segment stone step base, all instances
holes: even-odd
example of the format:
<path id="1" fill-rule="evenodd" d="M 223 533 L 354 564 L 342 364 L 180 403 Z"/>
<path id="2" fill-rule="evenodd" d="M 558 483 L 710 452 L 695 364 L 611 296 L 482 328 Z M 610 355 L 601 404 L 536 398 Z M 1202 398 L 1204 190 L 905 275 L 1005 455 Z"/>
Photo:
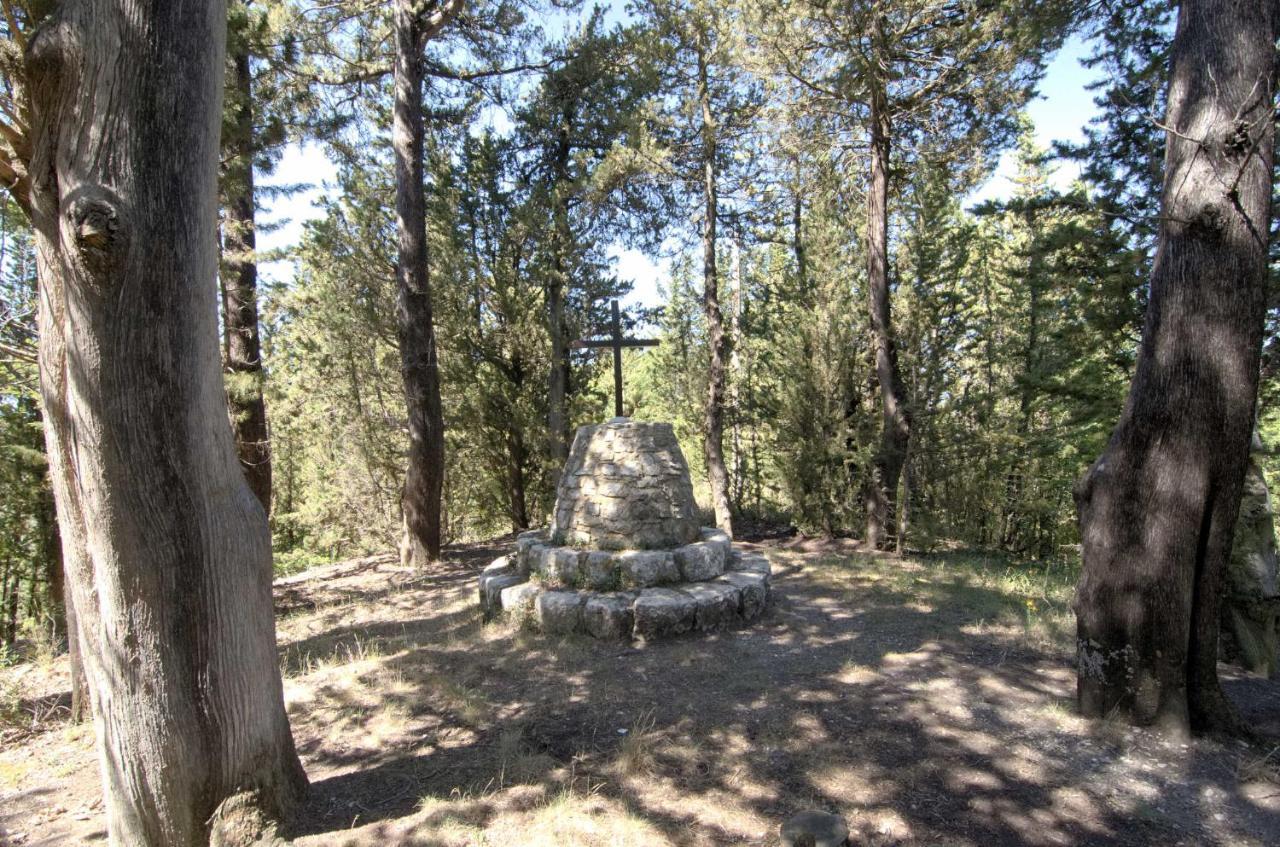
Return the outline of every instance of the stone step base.
<path id="1" fill-rule="evenodd" d="M 580 633 L 603 639 L 628 639 L 650 640 L 694 632 L 709 632 L 748 623 L 759 617 L 769 603 L 771 570 L 767 559 L 758 553 L 731 557 L 728 571 L 710 580 L 623 591 L 601 592 L 552 588 L 529 576 L 505 556 L 495 561 L 479 577 L 479 598 L 487 620 L 504 613 L 546 634 Z"/>
<path id="2" fill-rule="evenodd" d="M 710 580 L 725 572 L 732 556 L 731 541 L 727 534 L 715 528 L 702 528 L 699 541 L 666 550 L 588 550 L 549 543 L 546 531 L 528 531 L 518 536 L 512 563 L 522 572 L 535 574 L 546 587 L 572 590 L 586 589 L 601 592 L 619 591 Z"/>

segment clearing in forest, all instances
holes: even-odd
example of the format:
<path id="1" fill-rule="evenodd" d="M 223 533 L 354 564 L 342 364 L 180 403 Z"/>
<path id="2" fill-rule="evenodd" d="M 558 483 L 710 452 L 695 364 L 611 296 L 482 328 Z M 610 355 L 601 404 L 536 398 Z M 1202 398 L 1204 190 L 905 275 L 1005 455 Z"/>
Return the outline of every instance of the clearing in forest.
<path id="1" fill-rule="evenodd" d="M 308 847 L 513 845 L 528 847 L 775 844 L 779 821 L 805 807 L 843 813 L 859 845 L 1273 845 L 1280 842 L 1280 751 L 1200 738 L 1184 748 L 1122 725 L 1092 724 L 1074 717 L 1070 593 L 1076 575 L 1062 565 L 1022 564 L 962 551 L 903 559 L 864 555 L 837 542 L 756 545 L 774 563 L 774 604 L 753 628 L 640 646 L 512 632 L 509 623 L 482 624 L 474 592 L 476 573 L 500 548 L 480 545 L 452 550 L 444 564 L 429 574 L 401 568 L 390 556 L 325 566 L 277 582 L 276 600 L 286 699 L 300 753 L 314 788 L 295 840 Z M 63 724 L 56 707 L 66 684 L 65 658 L 0 668 L 0 843 L 24 846 L 106 843 L 90 729 Z M 1225 685 L 1252 727 L 1280 737 L 1280 683 L 1237 676 L 1224 668 Z"/>

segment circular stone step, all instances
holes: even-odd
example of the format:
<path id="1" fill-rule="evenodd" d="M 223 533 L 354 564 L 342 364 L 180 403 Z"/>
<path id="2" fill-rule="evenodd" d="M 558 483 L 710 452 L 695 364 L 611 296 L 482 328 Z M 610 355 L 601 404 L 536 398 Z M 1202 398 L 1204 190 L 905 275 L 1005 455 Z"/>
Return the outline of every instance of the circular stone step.
<path id="1" fill-rule="evenodd" d="M 550 544 L 544 532 L 525 532 L 518 537 L 515 559 L 520 571 L 531 574 L 548 588 L 584 589 L 612 591 L 679 583 L 711 580 L 725 572 L 731 549 L 730 539 L 723 531 L 704 527 L 700 532 L 701 540 L 669 550 L 586 550 Z"/>
<path id="2" fill-rule="evenodd" d="M 759 553 L 734 554 L 727 560 L 728 570 L 710 579 L 640 588 L 628 591 L 595 591 L 550 587 L 532 578 L 507 557 L 501 557 L 480 574 L 480 599 L 487 619 L 504 612 L 517 618 L 521 623 L 549 634 L 581 633 L 604 639 L 632 638 L 646 640 L 669 637 L 689 632 L 710 632 L 750 622 L 761 616 L 769 601 L 771 570 L 768 560 Z"/>

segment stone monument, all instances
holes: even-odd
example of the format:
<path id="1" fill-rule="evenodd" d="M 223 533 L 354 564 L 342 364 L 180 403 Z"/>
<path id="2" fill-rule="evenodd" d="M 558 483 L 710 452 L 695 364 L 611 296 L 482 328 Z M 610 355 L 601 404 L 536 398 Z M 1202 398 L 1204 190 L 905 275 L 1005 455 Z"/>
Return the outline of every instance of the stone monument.
<path id="1" fill-rule="evenodd" d="M 620 417 L 578 430 L 559 485 L 550 529 L 521 533 L 514 553 L 495 560 L 479 577 L 479 598 L 487 618 L 504 611 L 551 635 L 578 632 L 601 638 L 651 639 L 694 631 L 712 631 L 754 620 L 765 608 L 770 594 L 770 566 L 764 555 L 735 551 L 728 535 L 714 528 L 700 528 L 688 468 L 670 424 L 639 422 Z"/>

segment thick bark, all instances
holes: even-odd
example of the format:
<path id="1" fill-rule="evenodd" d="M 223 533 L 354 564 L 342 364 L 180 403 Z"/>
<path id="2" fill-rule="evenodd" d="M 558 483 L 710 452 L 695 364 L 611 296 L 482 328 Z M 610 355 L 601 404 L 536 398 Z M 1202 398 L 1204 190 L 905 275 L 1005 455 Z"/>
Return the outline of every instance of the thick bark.
<path id="1" fill-rule="evenodd" d="M 231 122 L 232 135 L 228 145 L 229 162 L 222 185 L 224 208 L 222 274 L 224 338 L 224 366 L 227 372 L 227 399 L 239 460 L 250 487 L 268 514 L 271 506 L 271 467 L 269 433 L 264 398 L 257 295 L 255 192 L 253 168 L 254 147 L 253 82 L 246 39 L 240 38 L 234 55 L 229 56 L 228 84 L 233 88 L 235 113 Z"/>
<path id="2" fill-rule="evenodd" d="M 724 408 L 726 389 L 726 369 L 727 343 L 719 302 L 716 257 L 718 194 L 716 163 L 717 153 L 716 124 L 710 101 L 708 69 L 705 53 L 700 44 L 698 52 L 698 92 L 701 115 L 701 161 L 703 173 L 703 293 L 702 302 L 708 340 L 708 384 L 704 415 L 704 453 L 716 524 L 721 530 L 733 536 L 728 476 L 723 451 Z"/>
<path id="3" fill-rule="evenodd" d="M 262 508 L 242 479 L 226 417 L 215 317 L 217 166 L 226 11 L 224 3 L 162 4 L 66 0 L 32 40 L 25 60 L 33 103 L 33 214 L 40 274 L 40 368 L 48 453 L 81 652 L 90 689 L 111 843 L 179 847 L 211 843 L 248 843 L 295 804 L 306 787 L 284 710 L 272 616 L 270 540 Z"/>
<path id="4" fill-rule="evenodd" d="M 1076 488 L 1082 536 L 1083 570 L 1075 602 L 1078 622 L 1078 698 L 1083 714 L 1098 717 L 1118 714 L 1137 724 L 1154 724 L 1180 735 L 1190 728 L 1232 728 L 1236 722 L 1216 678 L 1220 589 L 1238 511 L 1253 422 L 1265 304 L 1274 130 L 1275 38 L 1280 28 L 1280 12 L 1273 0 L 1187 0 L 1182 4 L 1172 50 L 1162 214 L 1149 303 L 1137 367 L 1124 411 L 1105 451 Z"/>
<path id="5" fill-rule="evenodd" d="M 866 516 L 864 542 L 870 549 L 893 547 L 896 531 L 895 504 L 898 485 L 909 443 L 911 424 L 892 331 L 888 271 L 888 172 L 891 144 L 891 127 L 885 91 L 875 87 L 870 98 L 870 175 L 867 196 L 867 231 L 868 291 L 874 372 L 881 401 L 882 429 L 880 441 L 865 488 L 864 501 Z"/>
<path id="6" fill-rule="evenodd" d="M 421 567 L 439 558 L 442 539 L 441 515 L 444 474 L 444 435 L 439 368 L 431 302 L 424 177 L 424 140 L 422 51 L 426 42 L 462 8 L 460 2 L 439 7 L 425 19 L 411 0 L 396 0 L 394 11 L 395 34 L 393 140 L 395 164 L 398 247 L 397 284 L 397 327 L 409 430 L 409 455 L 402 500 L 404 531 L 400 554 L 403 562 Z"/>

